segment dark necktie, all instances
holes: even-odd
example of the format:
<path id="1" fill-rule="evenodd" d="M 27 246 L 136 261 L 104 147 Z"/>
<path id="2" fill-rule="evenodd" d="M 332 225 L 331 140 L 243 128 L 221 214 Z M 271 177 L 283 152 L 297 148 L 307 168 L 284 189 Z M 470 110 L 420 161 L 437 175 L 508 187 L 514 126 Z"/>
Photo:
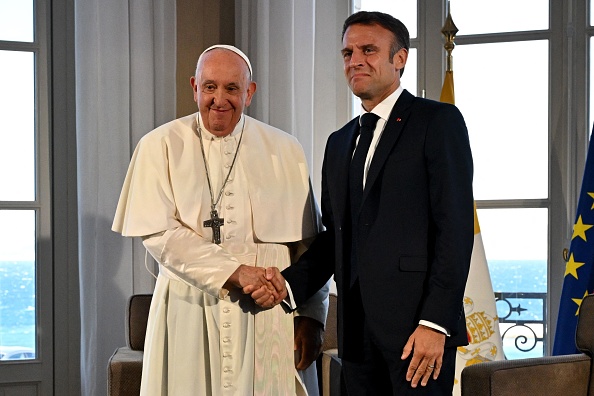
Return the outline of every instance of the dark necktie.
<path id="1" fill-rule="evenodd" d="M 375 114 L 371 113 L 366 113 L 361 115 L 360 124 L 361 124 L 359 138 L 351 163 L 349 171 L 349 182 L 350 198 L 351 218 L 352 226 L 351 231 L 352 235 L 351 254 L 351 273 L 350 286 L 352 287 L 357 277 L 357 243 L 356 245 L 358 226 L 358 216 L 361 205 L 363 190 L 363 180 L 366 157 L 370 146 L 377 121 L 380 117 Z"/>
<path id="2" fill-rule="evenodd" d="M 357 213 L 360 207 L 363 193 L 363 182 L 365 163 L 368 151 L 372 140 L 375 127 L 379 116 L 372 113 L 366 113 L 361 116 L 360 123 L 361 125 L 358 143 L 350 165 L 349 178 L 351 205 L 351 211 L 353 216 Z"/>

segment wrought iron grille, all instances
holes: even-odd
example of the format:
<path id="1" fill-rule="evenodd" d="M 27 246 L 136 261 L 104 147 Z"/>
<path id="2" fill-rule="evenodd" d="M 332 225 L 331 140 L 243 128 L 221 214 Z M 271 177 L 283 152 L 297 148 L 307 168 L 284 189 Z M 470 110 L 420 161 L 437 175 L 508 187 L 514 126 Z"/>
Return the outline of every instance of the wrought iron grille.
<path id="1" fill-rule="evenodd" d="M 543 356 L 547 348 L 545 336 L 546 332 L 547 315 L 546 302 L 547 293 L 542 293 L 520 292 L 516 293 L 504 292 L 495 292 L 496 303 L 500 326 L 501 335 L 503 340 L 503 348 L 507 359 L 512 359 Z"/>

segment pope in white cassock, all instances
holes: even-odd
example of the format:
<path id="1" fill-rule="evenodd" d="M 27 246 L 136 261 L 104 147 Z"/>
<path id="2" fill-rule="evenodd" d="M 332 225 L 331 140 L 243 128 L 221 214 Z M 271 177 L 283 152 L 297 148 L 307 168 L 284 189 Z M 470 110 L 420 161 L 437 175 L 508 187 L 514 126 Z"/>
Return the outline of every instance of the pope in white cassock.
<path id="1" fill-rule="evenodd" d="M 128 237 L 141 237 L 146 248 L 160 265 L 148 320 L 142 375 L 141 395 L 295 395 L 318 394 L 314 360 L 318 356 L 327 310 L 328 284 L 296 313 L 288 313 L 281 304 L 267 311 L 258 307 L 242 288 L 252 283 L 272 290 L 270 299 L 282 298 L 264 277 L 264 267 L 287 268 L 305 248 L 308 240 L 321 231 L 318 211 L 311 189 L 307 164 L 302 148 L 294 137 L 243 114 L 256 89 L 249 60 L 239 49 L 219 44 L 206 50 L 199 58 L 195 76 L 191 80 L 199 112 L 170 122 L 150 132 L 141 139 L 133 155 L 119 201 L 112 229 Z"/>

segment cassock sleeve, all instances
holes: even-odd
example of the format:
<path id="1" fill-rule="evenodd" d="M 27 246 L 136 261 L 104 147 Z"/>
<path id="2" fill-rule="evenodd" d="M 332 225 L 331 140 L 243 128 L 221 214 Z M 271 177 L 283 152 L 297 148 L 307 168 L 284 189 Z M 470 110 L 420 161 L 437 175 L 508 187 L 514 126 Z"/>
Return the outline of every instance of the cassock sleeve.
<path id="1" fill-rule="evenodd" d="M 149 252 L 164 268 L 168 272 L 168 276 L 174 276 L 191 287 L 195 287 L 208 294 L 223 299 L 229 292 L 223 288 L 224 284 L 241 263 L 232 255 L 218 245 L 205 241 L 192 230 L 185 227 L 177 227 L 152 236 L 143 238 L 143 244 Z"/>
<path id="2" fill-rule="evenodd" d="M 328 296 L 330 288 L 330 279 L 322 288 L 311 297 L 295 311 L 295 315 L 309 317 L 316 320 L 325 326 L 328 310 L 329 301 Z"/>

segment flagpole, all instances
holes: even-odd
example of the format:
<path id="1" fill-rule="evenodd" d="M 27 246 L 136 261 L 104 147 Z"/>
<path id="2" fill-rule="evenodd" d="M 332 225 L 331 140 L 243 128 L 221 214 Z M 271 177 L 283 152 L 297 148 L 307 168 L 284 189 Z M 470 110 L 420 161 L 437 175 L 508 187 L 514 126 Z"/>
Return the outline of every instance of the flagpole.
<path id="1" fill-rule="evenodd" d="M 452 52 L 455 46 L 454 40 L 458 30 L 452 19 L 450 9 L 450 5 L 448 0 L 447 7 L 447 16 L 444 24 L 441 30 L 441 32 L 445 37 L 444 47 L 447 53 L 446 62 L 446 67 L 444 79 L 444 82 L 440 96 L 440 101 L 446 103 L 455 104 L 454 84 L 453 77 L 453 59 Z"/>
<path id="2" fill-rule="evenodd" d="M 447 7 L 447 17 L 443 26 L 441 32 L 445 37 L 445 42 L 444 47 L 447 53 L 446 62 L 446 72 L 453 72 L 453 59 L 452 52 L 455 46 L 454 40 L 458 30 L 452 19 L 450 9 L 450 3 L 448 0 Z"/>

